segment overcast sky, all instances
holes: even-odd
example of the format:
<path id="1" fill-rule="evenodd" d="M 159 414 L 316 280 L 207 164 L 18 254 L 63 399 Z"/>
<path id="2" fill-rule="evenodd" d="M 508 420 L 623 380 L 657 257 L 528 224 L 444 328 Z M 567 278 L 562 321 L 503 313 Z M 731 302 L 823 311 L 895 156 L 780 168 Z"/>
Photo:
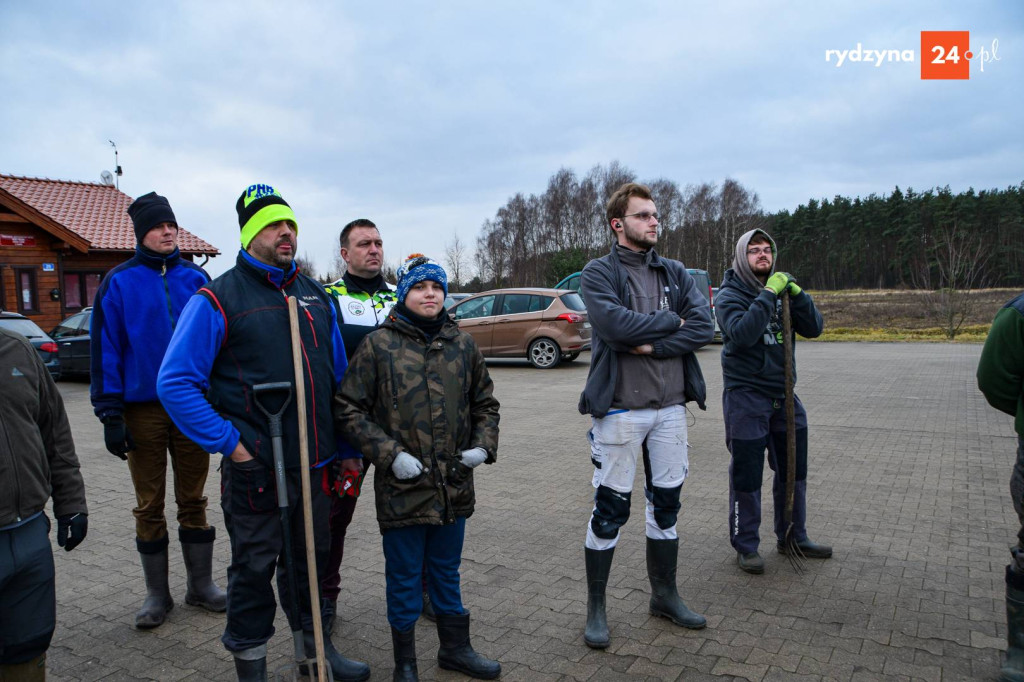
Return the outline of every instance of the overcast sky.
<path id="1" fill-rule="evenodd" d="M 551 175 L 564 165 L 583 175 L 591 166 L 618 160 L 644 178 L 667 177 L 683 185 L 732 177 L 759 194 L 765 210 L 792 209 L 811 198 L 888 193 L 894 187 L 1001 188 L 1024 181 L 1024 3 L 1018 2 L 605 2 L 138 2 L 42 2 L 0 0 L 0 173 L 91 181 L 115 165 L 109 139 L 116 141 L 124 173 L 119 187 L 133 197 L 154 190 L 169 197 L 180 223 L 223 251 L 208 267 L 214 275 L 231 266 L 239 243 L 235 201 L 247 184 L 274 184 L 293 207 L 300 223 L 299 248 L 326 270 L 337 247 L 337 232 L 350 219 L 369 216 L 381 227 L 389 263 L 414 250 L 440 257 L 454 234 L 472 244 L 481 226 L 514 192 L 541 193 Z M 973 54 L 969 80 L 921 80 L 920 32 L 927 30 L 968 30 Z M 825 62 L 825 50 L 853 50 L 859 42 L 863 49 L 913 50 L 914 62 Z M 993 53 L 999 58 L 980 66 L 981 52 Z"/>

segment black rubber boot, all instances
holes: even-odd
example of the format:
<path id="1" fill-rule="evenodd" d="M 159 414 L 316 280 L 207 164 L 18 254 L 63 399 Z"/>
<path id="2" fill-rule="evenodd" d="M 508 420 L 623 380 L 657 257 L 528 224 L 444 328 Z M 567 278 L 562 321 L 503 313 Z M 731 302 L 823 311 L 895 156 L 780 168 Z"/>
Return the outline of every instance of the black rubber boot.
<path id="1" fill-rule="evenodd" d="M 332 671 L 335 682 L 361 682 L 368 679 L 371 673 L 369 665 L 365 663 L 348 659 L 340 654 L 335 648 L 329 636 L 324 636 L 325 658 Z M 303 640 L 306 654 L 312 662 L 316 660 L 316 650 L 313 632 L 303 632 Z M 300 672 L 306 676 L 309 672 L 305 666 L 300 666 Z"/>
<path id="2" fill-rule="evenodd" d="M 614 548 L 606 550 L 596 550 L 585 547 L 585 559 L 588 589 L 587 617 L 584 635 L 584 639 L 587 646 L 597 649 L 603 649 L 608 647 L 610 643 L 610 637 L 606 615 L 606 587 L 614 552 Z"/>
<path id="3" fill-rule="evenodd" d="M 438 664 L 440 668 L 458 671 L 477 679 L 494 679 L 500 676 L 501 670 L 500 663 L 482 656 L 473 649 L 470 641 L 469 628 L 470 616 L 468 612 L 463 614 L 437 614 L 436 618 L 440 647 L 438 651 Z"/>
<path id="4" fill-rule="evenodd" d="M 391 627 L 395 666 L 393 674 L 393 682 L 418 682 L 418 672 L 416 658 L 415 635 L 415 626 L 403 632 Z"/>
<path id="5" fill-rule="evenodd" d="M 185 602 L 190 605 L 199 606 L 213 612 L 226 612 L 226 592 L 217 586 L 212 579 L 212 558 L 215 529 L 211 527 L 207 529 L 179 529 L 179 538 L 181 543 L 184 562 L 187 574 L 187 586 Z"/>
<path id="6" fill-rule="evenodd" d="M 27 662 L 16 664 L 8 664 L 0 665 L 0 681 L 7 682 L 45 682 L 46 678 L 46 654 L 44 653 Z"/>
<path id="7" fill-rule="evenodd" d="M 706 625 L 705 617 L 690 610 L 679 597 L 676 584 L 678 545 L 678 539 L 670 540 L 655 540 L 647 537 L 647 563 L 652 592 L 650 603 L 650 614 L 670 619 L 675 624 L 691 629 L 703 629 Z"/>
<path id="8" fill-rule="evenodd" d="M 330 635 L 333 631 L 336 620 L 337 606 L 337 602 L 325 597 L 321 597 L 321 613 L 326 635 Z"/>
<path id="9" fill-rule="evenodd" d="M 174 605 L 168 586 L 168 539 L 166 535 L 162 540 L 152 541 L 137 540 L 137 546 L 140 556 L 147 591 L 147 595 L 141 608 L 136 614 L 135 623 L 136 628 L 143 629 L 155 628 L 163 623 Z"/>
<path id="10" fill-rule="evenodd" d="M 423 592 L 423 605 L 421 614 L 429 620 L 436 623 L 436 615 L 428 593 L 425 589 Z"/>
<path id="11" fill-rule="evenodd" d="M 1009 682 L 1019 682 L 1024 681 L 1024 576 L 1012 570 L 1012 566 L 1008 565 L 1005 573 L 1008 643 L 1008 647 L 1002 668 L 1000 672 L 1000 679 Z"/>
<path id="12" fill-rule="evenodd" d="M 245 659 L 235 657 L 235 666 L 238 682 L 267 682 L 268 678 L 266 660 L 265 656 L 261 658 Z"/>

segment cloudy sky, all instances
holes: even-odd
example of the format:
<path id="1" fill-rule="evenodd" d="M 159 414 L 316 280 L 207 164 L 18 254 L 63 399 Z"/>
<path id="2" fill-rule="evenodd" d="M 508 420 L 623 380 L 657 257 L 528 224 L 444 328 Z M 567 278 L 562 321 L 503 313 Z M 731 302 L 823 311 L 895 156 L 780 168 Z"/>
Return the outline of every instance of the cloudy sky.
<path id="1" fill-rule="evenodd" d="M 759 193 L 765 210 L 792 209 L 811 198 L 890 192 L 895 187 L 1001 188 L 1024 181 L 1024 2 L 873 1 L 841 2 L 405 2 L 43 2 L 0 0 L 0 173 L 91 181 L 114 166 L 109 140 L 116 141 L 124 173 L 119 186 L 133 197 L 154 190 L 169 197 L 180 223 L 223 250 L 209 268 L 215 275 L 230 266 L 239 244 L 235 199 L 249 183 L 266 182 L 280 189 L 300 218 L 299 247 L 325 269 L 331 264 L 339 228 L 355 217 L 370 217 L 381 227 L 389 263 L 414 250 L 439 256 L 454 234 L 472 244 L 481 226 L 514 192 L 541 193 L 551 175 L 564 165 L 581 173 L 616 159 L 644 178 L 666 177 L 685 184 L 734 178 Z M 921 80 L 921 31 L 970 30 L 970 80 Z M 912 50 L 913 62 L 825 62 L 825 50 L 854 50 L 860 44 L 863 50 Z"/>

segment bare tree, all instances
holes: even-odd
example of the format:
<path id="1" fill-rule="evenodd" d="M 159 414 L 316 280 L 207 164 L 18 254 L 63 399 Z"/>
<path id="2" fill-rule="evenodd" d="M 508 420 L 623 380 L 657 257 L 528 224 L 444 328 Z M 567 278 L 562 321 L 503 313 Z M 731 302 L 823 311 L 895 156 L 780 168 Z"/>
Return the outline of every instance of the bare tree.
<path id="1" fill-rule="evenodd" d="M 980 235 L 958 228 L 957 221 L 953 221 L 934 230 L 933 234 L 925 237 L 926 243 L 927 263 L 920 269 L 916 284 L 927 290 L 925 296 L 930 316 L 937 321 L 948 339 L 954 339 L 972 310 L 974 304 L 971 291 L 984 285 L 982 275 L 992 252 L 984 247 Z"/>
<path id="2" fill-rule="evenodd" d="M 447 244 L 445 248 L 445 260 L 451 280 L 450 284 L 454 284 L 453 291 L 460 291 L 463 283 L 463 279 L 469 266 L 467 247 L 465 243 L 461 241 L 457 232 L 454 232 L 452 241 Z"/>
<path id="3" fill-rule="evenodd" d="M 313 261 L 309 258 L 308 253 L 304 252 L 302 255 L 295 258 L 295 262 L 301 272 L 312 279 L 318 279 L 318 275 Z"/>

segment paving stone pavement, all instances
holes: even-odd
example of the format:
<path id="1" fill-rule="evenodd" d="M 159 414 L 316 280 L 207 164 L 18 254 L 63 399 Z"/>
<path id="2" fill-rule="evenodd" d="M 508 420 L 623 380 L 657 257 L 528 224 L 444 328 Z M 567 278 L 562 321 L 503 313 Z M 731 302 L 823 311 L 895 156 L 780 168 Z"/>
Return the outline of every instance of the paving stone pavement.
<path id="1" fill-rule="evenodd" d="M 1003 573 L 1017 529 L 1007 490 L 1016 445 L 1011 418 L 988 407 L 974 385 L 980 345 L 801 343 L 798 351 L 799 393 L 807 408 L 810 426 L 809 529 L 812 537 L 836 546 L 832 560 L 810 562 L 806 573 L 798 576 L 771 546 L 771 495 L 766 495 L 763 531 L 766 574 L 754 577 L 739 571 L 727 539 L 727 454 L 722 426 L 719 346 L 698 353 L 708 384 L 708 410 L 690 417 L 690 475 L 684 487 L 680 520 L 679 589 L 690 607 L 708 616 L 708 629 L 690 632 L 649 615 L 643 532 L 642 478 L 638 476 L 631 521 L 625 526 L 610 577 L 608 612 L 613 644 L 605 652 L 587 649 L 582 639 L 586 592 L 582 545 L 592 500 L 591 465 L 584 435 L 590 423 L 575 408 L 587 371 L 586 354 L 575 363 L 542 372 L 519 362 L 490 362 L 502 413 L 499 460 L 477 476 L 477 511 L 468 524 L 461 583 L 476 648 L 503 663 L 503 680 L 875 680 L 995 679 L 1006 637 Z M 145 593 L 134 540 L 133 496 L 126 466 L 104 451 L 101 426 L 90 413 L 87 383 L 61 382 L 86 480 L 91 528 L 86 542 L 70 554 L 56 549 L 58 626 L 49 655 L 50 680 L 234 680 L 233 663 L 220 643 L 224 617 L 183 604 L 185 573 L 176 542 L 171 545 L 171 587 L 177 603 L 166 624 L 152 631 L 135 631 L 132 618 Z M 333 639 L 342 652 L 371 662 L 374 680 L 389 680 L 392 668 L 389 629 L 385 617 L 383 556 L 371 499 L 358 507 L 346 547 L 340 617 Z M 214 568 L 222 586 L 230 551 L 220 512 L 216 455 L 207 487 L 211 521 L 218 529 Z M 416 632 L 422 679 L 466 679 L 436 667 L 437 635 L 425 619 Z M 287 662 L 291 645 L 280 613 L 270 649 L 270 668 Z"/>

